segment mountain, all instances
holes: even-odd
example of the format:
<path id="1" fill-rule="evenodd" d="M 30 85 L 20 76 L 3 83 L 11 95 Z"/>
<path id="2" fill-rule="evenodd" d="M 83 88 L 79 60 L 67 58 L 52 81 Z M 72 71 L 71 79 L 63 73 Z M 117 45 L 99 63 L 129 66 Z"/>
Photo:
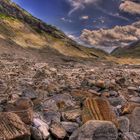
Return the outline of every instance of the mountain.
<path id="1" fill-rule="evenodd" d="M 21 52 L 27 52 L 25 53 L 27 56 L 32 55 L 32 53 L 40 52 L 36 54 L 41 54 L 43 56 L 64 56 L 79 57 L 88 58 L 92 58 L 105 57 L 106 55 L 107 54 L 102 51 L 95 49 L 86 48 L 67 37 L 63 32 L 59 30 L 55 27 L 47 24 L 39 19 L 36 18 L 20 7 L 14 3 L 9 0 L 0 0 L 0 41 L 1 53 L 7 51 L 11 52 L 12 50 L 14 53 L 18 52 L 18 54 L 24 54 Z"/>
<path id="2" fill-rule="evenodd" d="M 112 55 L 119 57 L 123 57 L 136 58 L 140 58 L 140 40 L 136 41 L 127 46 L 120 48 L 116 48 L 112 53 Z"/>

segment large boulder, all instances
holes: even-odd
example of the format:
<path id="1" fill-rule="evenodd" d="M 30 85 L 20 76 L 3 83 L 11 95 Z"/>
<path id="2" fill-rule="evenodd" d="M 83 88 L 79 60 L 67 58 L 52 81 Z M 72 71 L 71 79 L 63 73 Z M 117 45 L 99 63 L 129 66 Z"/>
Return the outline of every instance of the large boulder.
<path id="1" fill-rule="evenodd" d="M 70 138 L 70 140 L 117 140 L 118 135 L 117 130 L 117 129 L 113 123 L 108 121 L 98 121 L 92 120 L 90 121 L 89 121 L 86 123 L 72 134 Z"/>
<path id="2" fill-rule="evenodd" d="M 17 140 L 15 139 L 26 140 L 24 139 L 29 140 L 30 138 L 30 132 L 26 125 L 22 122 L 19 116 L 18 116 L 14 113 L 6 113 L 8 112 L 4 113 L 5 112 L 1 113 L 0 114 L 0 139 L 5 140 L 13 140 L 11 139 Z"/>
<path id="3" fill-rule="evenodd" d="M 131 131 L 136 133 L 139 134 L 140 134 L 140 107 L 136 107 L 133 112 L 131 116 L 130 117 L 130 125 L 131 123 L 130 128 Z"/>
<path id="4" fill-rule="evenodd" d="M 84 123 L 90 120 L 102 120 L 109 121 L 113 122 L 118 128 L 118 123 L 117 118 L 111 107 L 109 103 L 106 99 L 102 98 L 87 98 L 84 103 L 82 115 L 82 119 L 83 123 Z"/>

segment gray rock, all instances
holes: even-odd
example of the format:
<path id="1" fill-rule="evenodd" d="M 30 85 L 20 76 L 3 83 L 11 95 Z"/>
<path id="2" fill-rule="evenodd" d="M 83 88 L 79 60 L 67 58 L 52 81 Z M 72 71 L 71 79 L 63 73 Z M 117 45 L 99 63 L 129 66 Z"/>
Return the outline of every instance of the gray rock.
<path id="1" fill-rule="evenodd" d="M 122 105 L 122 107 L 125 103 L 127 101 L 123 98 L 119 96 L 120 97 L 113 97 L 109 98 L 109 101 L 111 105 L 117 107 L 115 106 Z"/>
<path id="2" fill-rule="evenodd" d="M 106 121 L 96 121 L 92 120 L 90 121 L 89 121 L 82 126 L 82 127 L 75 131 L 73 131 L 75 132 L 71 135 L 70 140 L 95 140 L 93 139 L 98 140 L 117 140 L 118 135 L 117 130 L 115 126 L 112 122 Z"/>
<path id="3" fill-rule="evenodd" d="M 49 110 L 54 111 L 58 111 L 58 108 L 55 100 L 51 99 L 47 100 L 42 104 L 43 110 Z"/>
<path id="4" fill-rule="evenodd" d="M 140 140 L 140 135 L 137 134 L 133 132 L 126 132 L 128 133 L 124 133 L 124 135 L 123 140 Z"/>
<path id="5" fill-rule="evenodd" d="M 128 118 L 124 116 L 118 118 L 119 128 L 122 132 L 129 132 L 130 122 Z"/>
<path id="6" fill-rule="evenodd" d="M 47 123 L 48 124 L 49 124 L 53 121 L 58 122 L 60 122 L 61 116 L 62 115 L 58 112 L 52 111 L 48 111 L 44 113 L 44 117 Z"/>
<path id="7" fill-rule="evenodd" d="M 140 97 L 132 97 L 130 100 L 131 102 L 140 103 Z"/>
<path id="8" fill-rule="evenodd" d="M 118 96 L 118 92 L 114 91 L 109 91 L 110 96 L 116 96 L 114 97 Z"/>
<path id="9" fill-rule="evenodd" d="M 42 120 L 39 118 L 34 118 L 33 121 L 33 126 L 31 126 L 31 132 L 32 136 L 34 139 L 35 140 L 43 140 L 48 138 L 50 134 L 48 130 L 49 130 L 49 128 L 46 122 Z"/>
<path id="10" fill-rule="evenodd" d="M 130 118 L 130 125 L 131 123 L 130 127 L 131 131 L 136 133 L 139 134 L 140 134 L 140 107 L 136 107 L 133 112 L 131 117 Z"/>
<path id="11" fill-rule="evenodd" d="M 63 126 L 68 133 L 71 133 L 75 131 L 79 126 L 77 123 L 73 122 L 61 122 Z"/>
<path id="12" fill-rule="evenodd" d="M 22 92 L 22 97 L 26 97 L 32 100 L 37 98 L 37 95 L 35 91 L 31 88 L 26 88 L 28 89 L 24 89 Z"/>

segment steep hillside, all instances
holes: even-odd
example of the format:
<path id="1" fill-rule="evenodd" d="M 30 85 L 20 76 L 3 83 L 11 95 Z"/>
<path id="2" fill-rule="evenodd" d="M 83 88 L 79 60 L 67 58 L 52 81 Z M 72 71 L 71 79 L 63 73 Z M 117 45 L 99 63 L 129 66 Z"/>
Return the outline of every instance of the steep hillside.
<path id="1" fill-rule="evenodd" d="M 27 50 L 27 48 L 32 50 L 35 49 L 40 51 L 43 50 L 44 52 L 48 51 L 48 55 L 50 50 L 50 55 L 56 54 L 61 54 L 66 56 L 90 58 L 106 57 L 106 53 L 103 53 L 105 52 L 99 50 L 86 48 L 82 46 L 77 44 L 77 43 L 66 36 L 63 32 L 59 30 L 55 27 L 48 25 L 40 20 L 34 17 L 26 11 L 14 3 L 13 3 L 9 0 L 0 0 L 0 39 L 4 40 L 6 42 L 10 40 L 13 44 L 14 45 L 19 46 Z M 0 42 L 0 47 L 2 46 Z M 51 52 L 56 52 L 54 53 Z"/>
<path id="2" fill-rule="evenodd" d="M 128 46 L 122 48 L 118 48 L 113 51 L 112 53 L 114 56 L 121 57 L 137 58 L 140 58 L 140 40 L 138 41 L 137 41 Z"/>

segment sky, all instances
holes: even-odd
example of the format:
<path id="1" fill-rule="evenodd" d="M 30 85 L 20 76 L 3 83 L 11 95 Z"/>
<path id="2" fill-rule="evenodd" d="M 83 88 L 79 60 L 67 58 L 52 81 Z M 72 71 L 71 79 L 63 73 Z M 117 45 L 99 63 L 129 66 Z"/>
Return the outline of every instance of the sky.
<path id="1" fill-rule="evenodd" d="M 79 36 L 84 29 L 92 30 L 96 30 L 102 28 L 111 28 L 117 25 L 127 25 L 137 20 L 138 19 L 134 17 L 120 12 L 119 7 L 121 0 L 13 0 L 14 2 L 18 4 L 23 8 L 35 16 L 41 19 L 49 24 L 55 25 L 58 28 L 62 30 L 67 34 L 77 36 Z"/>

